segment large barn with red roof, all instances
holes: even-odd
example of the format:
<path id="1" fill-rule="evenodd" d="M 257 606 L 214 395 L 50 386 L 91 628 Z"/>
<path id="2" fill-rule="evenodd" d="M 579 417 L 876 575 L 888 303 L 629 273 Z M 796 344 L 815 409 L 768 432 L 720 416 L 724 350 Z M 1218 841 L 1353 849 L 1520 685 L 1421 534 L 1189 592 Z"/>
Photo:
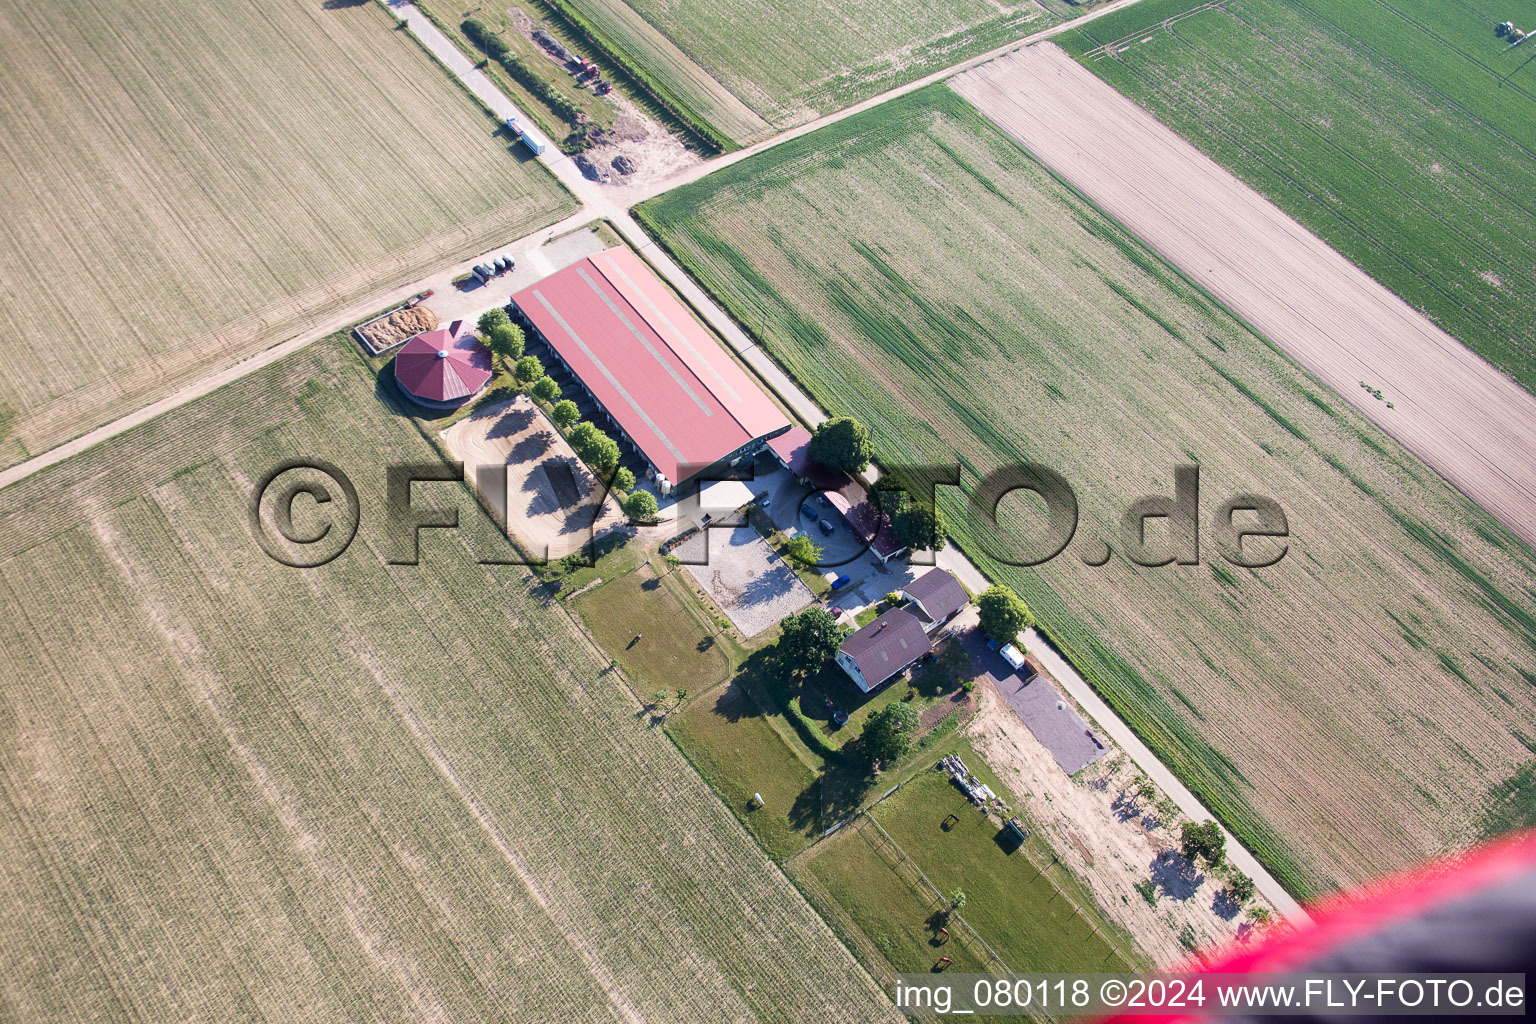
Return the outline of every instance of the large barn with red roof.
<path id="1" fill-rule="evenodd" d="M 524 326 L 536 334 L 579 381 L 610 422 L 644 458 L 663 492 L 709 471 L 722 472 L 763 450 L 768 440 L 790 429 L 789 418 L 694 316 L 632 251 L 620 246 L 584 259 L 513 295 L 513 303 Z"/>

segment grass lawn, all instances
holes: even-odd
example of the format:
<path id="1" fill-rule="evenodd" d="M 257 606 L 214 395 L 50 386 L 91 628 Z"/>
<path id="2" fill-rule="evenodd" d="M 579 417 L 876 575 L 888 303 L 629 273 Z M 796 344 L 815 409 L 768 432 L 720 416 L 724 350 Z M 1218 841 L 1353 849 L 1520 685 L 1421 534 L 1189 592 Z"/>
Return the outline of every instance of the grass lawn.
<path id="1" fill-rule="evenodd" d="M 704 778 L 774 860 L 783 860 L 804 847 L 821 832 L 820 783 L 817 773 L 787 742 L 739 683 L 732 683 L 691 700 L 686 706 L 668 717 L 666 728 Z M 764 802 L 762 807 L 752 807 L 753 794 L 760 794 Z"/>
<path id="2" fill-rule="evenodd" d="M 121 5 L 102 0 L 56 5 L 0 0 L 4 58 L 0 63 L 0 209 L 0 290 L 0 465 L 16 462 L 154 400 L 209 372 L 302 332 L 379 288 L 416 279 L 443 265 L 535 231 L 575 209 L 571 197 L 545 169 L 511 147 L 482 109 L 375 3 L 323 3 L 317 0 L 145 0 L 126 17 Z M 65 340 L 38 359 L 40 336 Z"/>
<path id="3" fill-rule="evenodd" d="M 1069 477 L 1079 514 L 1073 547 L 1037 568 L 1019 569 L 1018 554 L 1045 554 L 1036 506 L 1012 497 L 993 510 L 939 493 L 956 541 L 986 574 L 1021 593 L 1052 640 L 1127 722 L 1296 894 L 1316 893 L 1410 863 L 1474 834 L 1499 786 L 1531 761 L 1536 724 L 1530 657 L 1536 641 L 1536 554 L 1264 340 L 1253 335 L 1121 228 L 1086 204 L 946 87 L 921 90 L 739 162 L 637 207 L 637 216 L 824 409 L 864 421 L 886 465 L 951 466 L 967 491 L 998 468 L 1035 462 Z M 1141 495 L 1171 495 L 1176 466 L 1199 464 L 1202 527 L 1228 497 L 1248 492 L 1273 496 L 1292 524 L 1287 555 L 1270 569 L 1243 570 L 1224 561 L 1206 531 L 1199 564 L 1143 568 L 1121 556 L 1121 514 Z M 1088 565 L 1098 538 L 1115 539 L 1115 559 L 1102 568 Z"/>
<path id="4" fill-rule="evenodd" d="M 942 956 L 953 960 L 950 971 L 981 973 L 997 970 L 983 948 L 952 939 L 944 941 L 938 930 L 945 925 L 936 914 L 944 908 L 941 900 L 907 872 L 898 869 L 896 855 L 869 823 L 861 820 L 844 828 L 793 867 L 794 877 L 814 880 L 807 888 L 818 904 L 829 898 L 832 905 L 823 912 L 844 933 L 850 924 L 859 934 L 847 938 L 851 947 L 863 953 L 878 952 L 893 973 L 915 973 L 930 970 Z"/>
<path id="5" fill-rule="evenodd" d="M 1009 854 L 999 840 L 999 827 L 977 809 L 943 772 L 933 770 L 920 773 L 898 792 L 875 807 L 872 813 L 893 839 L 943 893 L 962 888 L 968 899 L 960 913 L 1016 972 L 1114 971 L 1128 969 L 1132 966 L 1106 937 L 1109 927 L 1092 905 L 1073 898 L 1057 885 L 1048 866 L 1038 865 L 1021 851 Z M 981 758 L 966 745 L 959 752 L 969 768 L 981 765 Z M 960 821 L 946 832 L 940 825 L 951 812 Z M 1121 949 L 1131 948 L 1128 937 L 1114 936 Z"/>
<path id="6" fill-rule="evenodd" d="M 675 581 L 659 576 L 646 564 L 580 595 L 572 602 L 596 638 L 640 688 L 642 697 L 663 690 L 671 701 L 678 689 L 698 695 L 723 679 L 730 669 L 730 662 L 715 635 L 717 630 L 687 593 L 680 599 Z"/>

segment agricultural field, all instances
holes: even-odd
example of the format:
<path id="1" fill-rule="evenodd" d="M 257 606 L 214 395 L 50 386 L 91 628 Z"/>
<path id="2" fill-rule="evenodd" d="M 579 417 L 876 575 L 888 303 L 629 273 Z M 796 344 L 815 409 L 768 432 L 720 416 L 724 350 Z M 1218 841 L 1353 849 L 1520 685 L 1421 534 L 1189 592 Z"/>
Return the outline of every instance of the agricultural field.
<path id="1" fill-rule="evenodd" d="M 414 280 L 434 267 L 529 233 L 575 209 L 572 199 L 542 167 L 521 162 L 487 116 L 375 3 L 148 1 L 124 19 L 121 6 L 95 0 L 66 6 L 0 1 L 0 117 L 6 128 L 0 158 L 0 287 L 7 297 L 0 312 L 0 464 L 13 464 L 168 393 L 208 371 L 300 333 L 378 288 Z"/>
<path id="2" fill-rule="evenodd" d="M 897 1019 L 869 977 L 658 730 L 646 723 L 625 679 L 526 568 L 477 562 L 509 554 L 459 483 L 417 485 L 417 503 L 460 507 L 464 530 L 422 532 L 420 565 L 384 564 L 400 552 L 384 518 L 384 466 L 434 461 L 434 449 L 413 423 L 378 401 L 374 376 L 341 337 L 318 344 L 0 492 L 0 639 L 7 651 L 0 696 L 0 931 L 8 967 L 0 981 L 0 1016 L 17 1020 L 718 1020 Z M 362 521 L 355 541 L 331 563 L 307 571 L 277 564 L 258 549 L 246 517 L 255 482 L 282 460 L 323 457 L 356 482 Z M 307 529 L 316 506 L 299 501 L 294 522 Z"/>
<path id="3" fill-rule="evenodd" d="M 1067 476 L 1080 506 L 1076 541 L 1059 557 L 1033 569 L 1004 563 L 1045 549 L 1038 510 L 1023 498 L 1005 499 L 997 528 L 952 489 L 939 489 L 959 543 L 986 573 L 1023 593 L 1051 638 L 1128 721 L 1295 894 L 1306 897 L 1418 860 L 1521 818 L 1504 787 L 1535 755 L 1536 558 L 1529 548 L 1055 178 L 946 88 L 934 86 L 767 151 L 637 208 L 648 228 L 825 408 L 867 422 L 884 466 L 958 465 L 963 488 L 999 466 L 1030 460 Z M 1141 495 L 1172 495 L 1176 466 L 1199 464 L 1204 545 L 1198 564 L 1141 567 L 1120 556 L 1094 568 L 1105 542 L 1121 551 L 1120 516 Z M 1267 569 L 1242 569 L 1219 556 L 1208 518 L 1233 494 L 1272 495 L 1290 521 L 1287 555 Z"/>
<path id="4" fill-rule="evenodd" d="M 558 0 L 559 7 L 571 9 L 650 79 L 670 89 L 688 113 L 741 146 L 851 104 L 1036 31 L 1079 9 L 1057 0 L 994 3 L 983 0 L 949 0 L 928 4 L 899 4 L 884 0 L 804 0 L 789 5 L 757 0 L 706 0 L 686 5 L 654 0 Z"/>
<path id="5" fill-rule="evenodd" d="M 1536 351 L 1531 344 L 1529 308 L 1536 300 L 1536 238 L 1530 229 L 1536 203 L 1536 64 L 1518 70 L 1532 53 L 1530 43 L 1512 51 L 1493 33 L 1494 25 L 1529 8 L 1418 0 L 1233 0 L 1162 26 L 1161 21 L 1202 5 L 1190 0 L 1151 0 L 1059 36 L 1056 40 L 1087 67 L 1237 175 L 1447 331 L 1526 387 L 1536 391 Z"/>

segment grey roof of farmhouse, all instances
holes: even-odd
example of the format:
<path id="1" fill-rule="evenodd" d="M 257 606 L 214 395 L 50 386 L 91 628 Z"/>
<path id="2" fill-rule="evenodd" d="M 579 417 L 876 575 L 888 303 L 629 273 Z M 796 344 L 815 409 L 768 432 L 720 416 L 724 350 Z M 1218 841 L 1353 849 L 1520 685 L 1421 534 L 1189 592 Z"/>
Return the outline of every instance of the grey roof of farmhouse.
<path id="1" fill-rule="evenodd" d="M 904 608 L 890 609 L 846 638 L 839 649 L 852 659 L 871 687 L 909 666 L 930 650 L 931 644 L 919 618 Z"/>
<path id="2" fill-rule="evenodd" d="M 934 568 L 907 584 L 903 589 L 906 594 L 920 603 L 934 621 L 942 621 L 965 607 L 970 599 L 964 587 L 952 573 L 940 568 Z"/>

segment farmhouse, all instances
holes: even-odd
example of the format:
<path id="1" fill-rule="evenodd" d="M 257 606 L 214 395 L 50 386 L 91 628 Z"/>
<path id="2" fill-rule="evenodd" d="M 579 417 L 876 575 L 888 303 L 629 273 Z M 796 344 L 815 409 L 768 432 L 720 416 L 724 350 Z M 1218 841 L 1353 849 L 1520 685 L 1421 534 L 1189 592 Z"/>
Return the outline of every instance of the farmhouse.
<path id="1" fill-rule="evenodd" d="M 957 578 L 947 570 L 935 568 L 907 584 L 899 593 L 912 603 L 913 612 L 922 624 L 926 632 L 932 633 L 968 605 L 970 596 Z"/>
<path id="2" fill-rule="evenodd" d="M 835 656 L 836 661 L 849 675 L 862 692 L 870 692 L 911 666 L 931 649 L 930 640 L 922 622 L 917 615 L 905 608 L 895 608 L 887 611 L 845 639 Z"/>
<path id="3" fill-rule="evenodd" d="M 415 335 L 401 347 L 394 360 L 394 372 L 397 383 L 412 399 L 429 408 L 444 409 L 455 408 L 481 390 L 492 376 L 490 352 L 471 331 L 466 321 L 456 320 L 446 327 Z"/>
<path id="4" fill-rule="evenodd" d="M 516 317 L 569 369 L 612 427 L 646 460 L 647 475 L 662 493 L 713 473 L 723 474 L 763 450 L 768 440 L 790 429 L 789 419 L 636 255 L 620 246 L 584 259 L 513 296 Z"/>

